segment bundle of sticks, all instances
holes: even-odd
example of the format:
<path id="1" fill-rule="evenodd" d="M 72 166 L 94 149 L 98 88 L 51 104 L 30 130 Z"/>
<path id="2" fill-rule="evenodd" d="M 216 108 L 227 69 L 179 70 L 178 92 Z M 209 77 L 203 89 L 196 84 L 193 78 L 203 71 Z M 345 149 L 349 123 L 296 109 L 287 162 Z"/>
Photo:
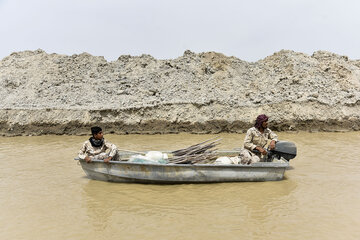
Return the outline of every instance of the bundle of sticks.
<path id="1" fill-rule="evenodd" d="M 219 141 L 220 141 L 219 137 L 215 137 L 215 138 L 210 139 L 200 143 L 190 146 L 186 148 L 173 151 L 170 153 L 174 156 L 168 160 L 169 163 L 182 164 L 207 163 L 212 161 L 216 159 L 217 157 L 215 151 L 218 150 L 213 148 L 220 144 Z"/>

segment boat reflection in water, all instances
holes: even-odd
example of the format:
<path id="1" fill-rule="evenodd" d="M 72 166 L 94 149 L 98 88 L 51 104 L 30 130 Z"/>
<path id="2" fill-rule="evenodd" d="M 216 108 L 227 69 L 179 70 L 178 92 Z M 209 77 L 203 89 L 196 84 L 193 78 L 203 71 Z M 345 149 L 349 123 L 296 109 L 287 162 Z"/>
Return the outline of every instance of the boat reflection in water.
<path id="1" fill-rule="evenodd" d="M 249 182 L 206 184 L 178 184 L 174 185 L 144 184 L 113 184 L 100 181 L 90 181 L 83 185 L 83 205 L 86 210 L 89 222 L 94 231 L 102 231 L 109 228 L 120 234 L 124 230 L 129 236 L 136 237 L 148 234 L 151 227 L 168 226 L 160 231 L 169 234 L 175 230 L 180 232 L 183 227 L 191 225 L 200 227 L 202 223 L 200 219 L 208 219 L 207 224 L 216 222 L 224 228 L 230 229 L 249 228 L 258 228 L 260 222 L 262 226 L 271 225 L 279 214 L 281 218 L 292 217 L 292 211 L 299 209 L 298 203 L 293 193 L 296 192 L 297 184 L 289 179 L 284 179 L 283 181 L 269 182 Z"/>

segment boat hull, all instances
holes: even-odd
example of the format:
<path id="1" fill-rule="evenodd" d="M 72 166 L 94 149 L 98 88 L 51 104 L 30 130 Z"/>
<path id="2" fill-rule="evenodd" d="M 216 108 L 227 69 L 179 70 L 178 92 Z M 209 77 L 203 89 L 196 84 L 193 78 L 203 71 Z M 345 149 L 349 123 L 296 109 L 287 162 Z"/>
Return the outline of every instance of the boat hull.
<path id="1" fill-rule="evenodd" d="M 92 179 L 97 180 L 113 182 L 161 183 L 166 184 L 189 183 L 213 183 L 217 182 L 268 181 L 276 181 L 284 179 L 284 173 L 289 164 L 285 163 L 260 162 L 249 165 L 225 165 L 203 164 L 153 164 L 135 163 L 119 161 L 111 161 L 109 164 L 102 161 L 95 161 L 88 163 L 82 160 L 79 160 L 82 167 L 87 176 Z"/>

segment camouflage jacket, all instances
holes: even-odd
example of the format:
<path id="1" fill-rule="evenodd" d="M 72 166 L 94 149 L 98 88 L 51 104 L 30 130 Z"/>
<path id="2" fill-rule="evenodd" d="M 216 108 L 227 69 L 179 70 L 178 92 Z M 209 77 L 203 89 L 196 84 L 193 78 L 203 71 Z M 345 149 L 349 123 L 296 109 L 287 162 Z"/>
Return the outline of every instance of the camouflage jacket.
<path id="1" fill-rule="evenodd" d="M 80 150 L 78 155 L 80 159 L 84 159 L 86 156 L 93 157 L 98 155 L 102 153 L 105 153 L 108 149 L 109 151 L 109 156 L 112 157 L 117 153 L 117 147 L 113 144 L 109 142 L 104 139 L 104 144 L 100 147 L 93 147 L 90 142 L 89 140 L 85 141 L 81 149 Z"/>
<path id="2" fill-rule="evenodd" d="M 276 142 L 278 141 L 277 136 L 277 135 L 268 128 L 267 127 L 262 134 L 257 128 L 253 127 L 247 131 L 244 141 L 244 148 L 249 150 L 253 150 L 258 146 L 262 147 L 263 149 L 266 145 L 268 140 L 275 140 Z"/>

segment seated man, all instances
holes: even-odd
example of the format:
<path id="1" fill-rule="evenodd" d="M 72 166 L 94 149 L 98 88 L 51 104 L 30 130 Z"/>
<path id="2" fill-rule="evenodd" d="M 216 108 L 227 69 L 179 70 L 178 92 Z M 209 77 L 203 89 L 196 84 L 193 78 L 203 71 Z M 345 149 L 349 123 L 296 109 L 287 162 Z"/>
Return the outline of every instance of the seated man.
<path id="1" fill-rule="evenodd" d="M 92 137 L 89 138 L 89 140 L 85 141 L 78 155 L 80 159 L 84 159 L 88 163 L 92 161 L 93 160 L 103 160 L 107 163 L 111 160 L 115 161 L 118 160 L 117 147 L 113 144 L 109 142 L 104 139 L 102 129 L 99 127 L 92 127 L 91 129 Z M 109 152 L 108 153 L 105 151 L 109 150 Z"/>
<path id="2" fill-rule="evenodd" d="M 244 148 L 240 154 L 241 162 L 243 164 L 250 164 L 256 162 L 263 161 L 267 154 L 267 152 L 265 149 L 268 140 L 272 140 L 269 145 L 270 150 L 274 149 L 277 141 L 277 135 L 268 128 L 267 129 L 268 123 L 268 117 L 264 114 L 257 116 L 255 126 L 248 130 L 244 140 Z"/>

